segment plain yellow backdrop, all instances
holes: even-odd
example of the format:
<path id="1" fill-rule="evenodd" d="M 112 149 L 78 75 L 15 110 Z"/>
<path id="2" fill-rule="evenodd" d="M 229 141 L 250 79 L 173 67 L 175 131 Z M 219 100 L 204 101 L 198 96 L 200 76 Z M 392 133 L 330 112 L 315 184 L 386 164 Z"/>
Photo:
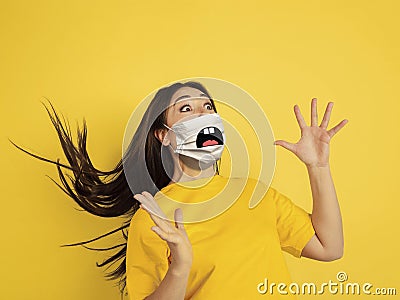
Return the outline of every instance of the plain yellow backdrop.
<path id="1" fill-rule="evenodd" d="M 399 206 L 398 193 L 400 106 L 399 87 L 400 63 L 399 20 L 400 6 L 397 1 L 210 1 L 2 1 L 0 13 L 1 45 L 0 49 L 1 153 L 1 278 L 0 299 L 119 299 L 118 289 L 103 278 L 104 272 L 95 266 L 95 262 L 104 259 L 107 255 L 80 248 L 60 248 L 61 244 L 86 240 L 121 225 L 122 219 L 104 220 L 76 210 L 77 206 L 46 175 L 59 182 L 56 167 L 27 155 L 14 147 L 8 139 L 37 154 L 66 162 L 54 129 L 41 102 L 46 96 L 70 122 L 74 134 L 78 123 L 85 117 L 88 125 L 88 150 L 95 167 L 104 170 L 112 169 L 121 158 L 122 140 L 126 124 L 136 105 L 152 91 L 170 82 L 183 78 L 204 76 L 219 78 L 239 85 L 260 102 L 270 121 L 276 138 L 294 142 L 301 136 L 292 107 L 298 103 L 308 125 L 310 121 L 310 104 L 313 97 L 318 98 L 319 122 L 329 100 L 334 102 L 329 129 L 345 118 L 350 121 L 331 141 L 330 164 L 342 212 L 345 238 L 345 251 L 343 259 L 327 263 L 285 255 L 294 281 L 319 283 L 335 280 L 338 271 L 346 271 L 349 281 L 361 283 L 370 282 L 376 287 L 396 287 L 399 294 Z M 306 167 L 294 155 L 278 146 L 276 170 L 272 185 L 308 211 L 313 205 Z M 322 299 L 359 299 L 360 296 L 326 295 Z M 118 235 L 108 240 L 112 244 Z"/>

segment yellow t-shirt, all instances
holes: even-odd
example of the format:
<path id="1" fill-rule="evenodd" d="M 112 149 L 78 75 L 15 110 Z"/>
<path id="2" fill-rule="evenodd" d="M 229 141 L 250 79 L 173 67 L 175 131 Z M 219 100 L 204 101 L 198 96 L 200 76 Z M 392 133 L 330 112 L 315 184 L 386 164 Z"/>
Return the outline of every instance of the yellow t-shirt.
<path id="1" fill-rule="evenodd" d="M 228 178 L 215 174 L 201 189 L 195 189 L 175 183 L 168 185 L 154 196 L 157 201 L 166 195 L 171 198 L 184 203 L 196 203 L 206 200 L 220 192 L 229 180 L 241 184 L 245 181 L 243 191 L 235 202 L 222 213 L 208 220 L 194 223 L 184 223 L 185 229 L 191 242 L 193 251 L 193 262 L 188 280 L 185 298 L 193 300 L 200 299 L 295 299 L 288 287 L 291 281 L 282 251 L 283 250 L 299 258 L 303 248 L 315 233 L 309 214 L 275 189 L 270 186 L 259 204 L 251 209 L 248 203 L 257 180 L 253 179 Z M 143 299 L 157 288 L 168 270 L 170 251 L 166 242 L 150 229 L 155 224 L 146 211 L 139 209 L 132 218 L 129 229 L 126 262 L 127 289 L 131 300 Z M 278 283 L 285 283 L 287 288 L 280 288 L 288 293 L 284 296 L 277 289 Z M 271 290 L 271 282 L 276 284 Z"/>

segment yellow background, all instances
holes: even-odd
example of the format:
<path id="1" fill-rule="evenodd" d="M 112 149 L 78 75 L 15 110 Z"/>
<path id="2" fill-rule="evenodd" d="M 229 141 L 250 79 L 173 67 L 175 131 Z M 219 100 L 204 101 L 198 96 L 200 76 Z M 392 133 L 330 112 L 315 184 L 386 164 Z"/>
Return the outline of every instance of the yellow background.
<path id="1" fill-rule="evenodd" d="M 370 282 L 376 287 L 396 287 L 399 294 L 399 210 L 398 189 L 400 108 L 399 7 L 398 1 L 253 1 L 72 1 L 3 1 L 0 12 L 1 45 L 0 49 L 1 153 L 1 281 L 0 298 L 5 299 L 118 299 L 119 293 L 112 283 L 103 280 L 103 271 L 94 265 L 106 255 L 81 248 L 59 248 L 61 244 L 86 240 L 118 226 L 122 219 L 104 220 L 76 210 L 77 206 L 45 174 L 59 181 L 55 166 L 30 157 L 14 147 L 7 138 L 27 149 L 45 157 L 66 162 L 54 129 L 41 102 L 46 96 L 70 121 L 74 134 L 76 126 L 85 117 L 88 124 L 88 150 L 95 167 L 109 171 L 120 160 L 124 130 L 129 117 L 137 104 L 152 91 L 168 83 L 182 78 L 203 76 L 220 78 L 239 85 L 258 100 L 267 114 L 276 138 L 296 142 L 300 132 L 293 111 L 294 104 L 298 104 L 309 125 L 311 97 L 317 97 L 320 122 L 328 100 L 334 103 L 329 129 L 346 117 L 350 122 L 331 140 L 331 169 L 342 211 L 345 236 L 345 255 L 339 261 L 324 263 L 303 258 L 299 260 L 285 254 L 294 281 L 320 283 L 336 279 L 336 272 L 345 271 L 352 282 Z M 278 147 L 276 170 L 272 185 L 308 211 L 313 206 L 306 168 L 294 155 L 285 149 Z M 360 296 L 343 296 L 324 294 L 323 299 L 349 299 Z"/>

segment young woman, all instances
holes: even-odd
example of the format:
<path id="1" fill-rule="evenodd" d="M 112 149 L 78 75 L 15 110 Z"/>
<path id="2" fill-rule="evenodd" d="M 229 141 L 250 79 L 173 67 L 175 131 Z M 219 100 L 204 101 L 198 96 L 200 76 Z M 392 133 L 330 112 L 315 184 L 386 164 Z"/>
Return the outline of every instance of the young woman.
<path id="1" fill-rule="evenodd" d="M 327 129 L 333 102 L 328 104 L 322 122 L 318 127 L 316 98 L 311 102 L 311 126 L 307 126 L 297 105 L 293 108 L 302 133 L 296 145 L 279 139 L 275 143 L 294 153 L 307 167 L 314 201 L 311 215 L 270 186 L 261 202 L 253 210 L 246 206 L 256 182 L 252 179 L 228 178 L 219 175 L 218 164 L 225 141 L 223 127 L 214 102 L 205 87 L 197 82 L 173 83 L 159 90 L 149 105 L 135 133 L 123 158 L 112 171 L 104 172 L 93 167 L 86 150 L 86 123 L 78 138 L 78 149 L 73 145 L 70 132 L 64 128 L 54 109 L 55 117 L 49 114 L 60 138 L 61 144 L 71 167 L 56 162 L 65 192 L 83 208 L 92 214 L 104 217 L 127 216 L 127 221 L 120 229 L 129 227 L 128 236 L 123 232 L 127 242 L 116 246 L 122 249 L 98 266 L 111 265 L 122 260 L 117 268 L 107 276 L 120 279 L 121 292 L 127 288 L 131 300 L 140 299 L 254 299 L 266 296 L 266 279 L 277 284 L 290 281 L 282 250 L 298 257 L 302 256 L 323 261 L 330 261 L 340 258 L 343 252 L 343 236 L 340 210 L 329 168 L 329 144 L 331 139 L 348 121 L 344 120 L 331 129 Z M 199 211 L 197 216 L 199 221 L 183 224 L 186 216 L 181 209 L 162 209 L 160 205 L 166 197 L 183 203 L 193 205 L 212 199 L 233 180 L 233 186 L 244 186 L 233 205 L 221 213 L 205 220 L 206 211 Z M 74 171 L 73 189 L 65 179 L 60 167 L 64 167 Z M 278 292 L 268 290 L 268 297 L 280 297 Z M 127 176 L 136 180 L 134 184 L 128 184 Z M 175 223 L 165 216 L 172 213 Z M 39 159 L 51 161 L 31 154 Z"/>

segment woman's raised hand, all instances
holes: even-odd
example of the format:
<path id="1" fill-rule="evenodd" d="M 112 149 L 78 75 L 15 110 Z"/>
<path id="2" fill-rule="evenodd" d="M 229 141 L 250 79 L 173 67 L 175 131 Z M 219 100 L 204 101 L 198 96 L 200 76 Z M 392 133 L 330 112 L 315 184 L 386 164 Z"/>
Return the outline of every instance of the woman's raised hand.
<path id="1" fill-rule="evenodd" d="M 334 127 L 327 131 L 326 129 L 330 118 L 331 111 L 333 106 L 333 102 L 329 102 L 327 106 L 320 126 L 318 126 L 317 107 L 317 99 L 313 97 L 311 104 L 311 126 L 307 126 L 301 113 L 299 108 L 296 104 L 294 107 L 294 112 L 301 130 L 301 139 L 295 144 L 282 140 L 276 140 L 273 144 L 282 146 L 295 154 L 301 161 L 305 163 L 307 167 L 323 167 L 329 165 L 329 145 L 331 138 L 348 122 L 347 118 L 343 120 Z"/>
<path id="2" fill-rule="evenodd" d="M 148 192 L 145 191 L 140 194 L 135 194 L 133 197 L 141 203 L 140 207 L 149 213 L 156 226 L 152 226 L 151 229 L 162 239 L 166 241 L 169 247 L 171 255 L 171 265 L 181 271 L 190 270 L 193 258 L 192 251 L 192 246 L 184 227 L 183 223 L 183 214 L 181 208 L 176 209 L 174 213 L 175 225 L 174 227 L 165 215 L 152 195 Z"/>

